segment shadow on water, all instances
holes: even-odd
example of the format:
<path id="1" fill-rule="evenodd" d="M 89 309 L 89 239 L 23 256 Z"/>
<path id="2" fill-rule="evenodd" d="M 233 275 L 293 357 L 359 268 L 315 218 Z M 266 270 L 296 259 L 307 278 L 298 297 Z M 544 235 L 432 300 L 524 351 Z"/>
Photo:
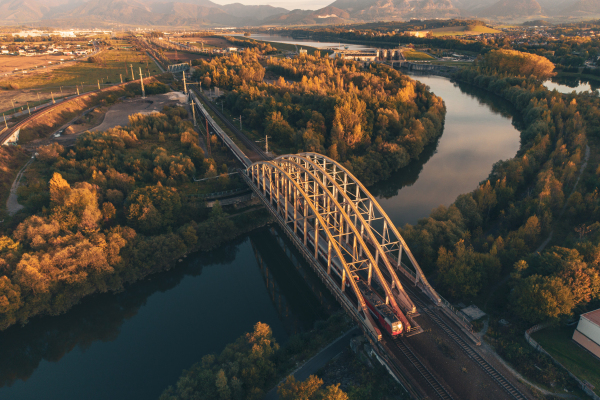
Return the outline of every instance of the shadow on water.
<path id="1" fill-rule="evenodd" d="M 600 77 L 597 79 L 593 79 L 574 76 L 568 76 L 563 75 L 551 77 L 551 82 L 579 91 L 589 89 L 585 86 L 588 84 L 592 91 L 600 89 Z"/>
<path id="2" fill-rule="evenodd" d="M 209 318 L 214 313 L 202 311 L 207 307 L 226 314 L 227 325 L 219 325 L 223 329 L 245 332 L 247 328 L 235 327 L 243 323 L 250 326 L 257 321 L 264 321 L 272 311 L 256 300 L 260 292 L 267 292 L 279 320 L 275 327 L 280 333 L 278 341 L 284 343 L 291 334 L 311 329 L 317 320 L 326 318 L 332 306 L 312 293 L 311 287 L 298 272 L 298 268 L 279 245 L 275 236 L 266 228 L 252 232 L 209 252 L 191 254 L 175 268 L 128 286 L 123 292 L 98 294 L 87 298 L 67 313 L 59 316 L 34 318 L 24 327 L 14 326 L 0 334 L 0 387 L 10 387 L 18 381 L 27 381 L 36 372 L 34 381 L 39 381 L 41 375 L 51 375 L 58 371 L 76 366 L 64 366 L 57 369 L 60 360 L 75 350 L 86 355 L 96 342 L 110 343 L 110 352 L 125 345 L 121 337 L 126 330 L 129 336 L 134 328 L 140 348 L 134 351 L 180 351 L 166 343 L 164 349 L 150 349 L 154 342 L 146 334 L 126 321 L 146 318 L 149 313 L 165 314 L 158 307 L 172 307 L 182 303 L 162 302 L 150 297 L 160 292 L 199 303 L 187 310 L 173 310 L 173 319 L 168 322 L 160 319 L 155 322 L 173 324 L 179 332 L 178 340 L 186 342 L 190 350 L 199 339 L 204 343 L 197 360 L 204 354 L 221 352 L 223 344 L 215 342 L 211 334 L 205 335 L 191 322 L 195 319 Z M 197 286 L 185 277 L 200 277 L 204 272 L 208 277 L 218 275 L 219 279 L 201 279 L 207 282 L 231 282 L 245 292 L 217 298 L 190 294 L 189 285 Z M 80 365 L 110 379 L 112 372 L 103 365 L 93 366 L 94 358 L 88 355 L 81 359 L 86 365 Z M 141 384 L 144 378 L 142 371 L 149 366 L 139 365 L 140 370 L 129 383 L 132 387 Z M 232 266 L 235 262 L 246 270 L 242 277 L 233 275 Z M 187 358 L 183 357 L 176 365 L 175 374 L 189 366 Z M 245 296 L 251 296 L 246 305 L 232 308 L 226 304 L 232 301 L 244 301 Z M 64 376 L 64 383 L 56 382 L 59 387 L 67 385 L 69 377 Z M 43 388 L 39 388 L 39 398 L 43 398 Z M 244 284 L 254 285 L 247 290 L 243 289 Z M 261 276 L 266 288 L 260 289 Z M 252 277 L 251 281 L 234 282 Z M 138 358 L 135 352 L 126 356 Z M 75 398 L 66 394 L 65 399 Z M 173 353 L 171 359 L 180 356 Z M 0 388 L 0 399 L 4 396 Z M 29 385 L 29 393 L 34 389 Z M 102 398 L 103 393 L 95 393 Z M 211 323 L 220 324 L 214 319 Z"/>
<path id="3" fill-rule="evenodd" d="M 284 235 L 279 226 L 273 226 L 266 230 L 262 230 L 254 236 L 251 240 L 266 285 L 272 299 L 278 309 L 288 311 L 281 302 L 281 294 L 285 293 L 287 300 L 285 306 L 289 306 L 297 322 L 301 323 L 304 330 L 312 328 L 315 321 L 326 318 L 333 313 L 340 309 L 339 304 L 296 249 L 289 239 Z M 277 245 L 273 245 L 274 239 Z"/>
<path id="4" fill-rule="evenodd" d="M 512 119 L 512 125 L 519 130 L 523 129 L 522 119 L 520 114 L 516 108 L 508 101 L 495 94 L 463 82 L 455 82 L 455 86 L 459 88 L 461 92 L 478 101 L 479 104 L 488 106 L 491 111 L 508 119 Z"/>
<path id="5" fill-rule="evenodd" d="M 9 386 L 17 380 L 25 380 L 31 376 L 42 360 L 56 362 L 76 347 L 85 350 L 97 341 L 108 342 L 113 341 L 120 335 L 120 328 L 123 323 L 137 314 L 141 306 L 145 304 L 148 297 L 157 292 L 166 292 L 176 287 L 185 276 L 200 276 L 204 266 L 228 264 L 235 260 L 239 245 L 246 238 L 239 238 L 214 251 L 203 253 L 201 258 L 191 255 L 182 263 L 172 270 L 154 275 L 148 279 L 128 286 L 124 291 L 116 294 L 108 293 L 94 295 L 84 300 L 65 314 L 57 316 L 49 316 L 34 318 L 25 327 L 13 326 L 0 334 L 0 387 Z"/>
<path id="6" fill-rule="evenodd" d="M 369 191 L 376 197 L 387 199 L 395 197 L 402 188 L 413 185 L 419 178 L 419 176 L 427 162 L 436 154 L 441 137 L 434 142 L 425 147 L 417 160 L 413 160 L 408 166 L 397 171 L 388 179 L 377 183 L 369 187 Z M 512 104 L 505 100 L 494 94 L 468 84 L 455 81 L 454 85 L 459 88 L 462 93 L 479 102 L 479 104 L 487 106 L 493 113 L 512 120 L 512 124 L 516 129 L 521 130 L 523 125 L 520 115 Z M 411 77 L 418 80 L 418 74 L 411 72 Z"/>

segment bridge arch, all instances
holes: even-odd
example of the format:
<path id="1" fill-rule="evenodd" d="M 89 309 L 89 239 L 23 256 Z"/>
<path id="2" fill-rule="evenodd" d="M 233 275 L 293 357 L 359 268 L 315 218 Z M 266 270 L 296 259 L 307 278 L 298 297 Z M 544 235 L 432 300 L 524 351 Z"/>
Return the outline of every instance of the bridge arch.
<path id="1" fill-rule="evenodd" d="M 297 235 L 298 227 L 298 222 L 302 222 L 303 243 L 305 247 L 309 239 L 309 219 L 313 219 L 314 225 L 314 257 L 318 263 L 320 245 L 319 244 L 319 225 L 327 237 L 327 274 L 331 275 L 332 251 L 342 267 L 341 287 L 333 286 L 334 290 L 342 293 L 342 296 L 336 296 L 350 313 L 360 320 L 375 340 L 381 340 L 381 333 L 375 324 L 362 294 L 353 278 L 353 272 L 344 255 L 343 247 L 339 240 L 342 236 L 331 229 L 331 213 L 325 213 L 319 210 L 324 205 L 319 201 L 315 202 L 311 197 L 316 197 L 308 192 L 308 181 L 299 181 L 297 176 L 292 176 L 297 172 L 293 172 L 287 162 L 276 163 L 269 161 L 261 161 L 253 164 L 246 170 L 247 176 L 263 195 L 263 201 L 266 200 L 276 215 L 283 218 L 285 225 L 293 223 L 293 233 Z M 358 302 L 357 306 L 351 305 L 349 300 L 343 293 L 347 285 L 349 285 Z M 298 217 L 299 207 L 303 212 L 303 216 Z M 299 204 L 298 200 L 303 200 L 303 205 Z M 312 216 L 307 212 L 312 210 Z M 304 188 L 300 183 L 304 183 Z"/>
<path id="2" fill-rule="evenodd" d="M 383 221 L 381 225 L 370 224 L 373 233 L 390 262 L 402 273 L 410 279 L 436 304 L 441 305 L 442 300 L 435 290 L 429 283 L 422 270 L 405 241 L 381 206 L 361 182 L 343 166 L 334 160 L 321 154 L 312 152 L 297 154 L 306 158 L 321 166 L 332 178 L 336 180 L 348 195 L 354 198 L 354 202 L 359 210 L 368 221 Z M 411 268 L 401 260 L 403 252 L 407 255 Z M 348 189 L 353 187 L 354 191 Z"/>
<path id="3" fill-rule="evenodd" d="M 410 314 L 416 312 L 416 307 L 410 298 L 406 293 L 392 266 L 389 259 L 377 239 L 372 230 L 370 222 L 365 219 L 362 213 L 358 210 L 357 206 L 347 193 L 326 170 L 312 160 L 300 154 L 296 155 L 286 155 L 278 157 L 276 160 L 291 160 L 302 167 L 307 168 L 322 177 L 323 183 L 327 189 L 326 181 L 331 184 L 333 191 L 331 192 L 332 196 L 340 195 L 343 199 L 344 204 L 347 205 L 348 215 L 351 220 L 354 215 L 353 224 L 356 230 L 360 224 L 360 230 L 359 237 L 366 239 L 374 249 L 375 254 L 374 265 L 378 265 L 379 259 L 383 262 L 387 269 L 390 277 L 392 288 L 391 292 L 395 289 L 396 294 L 405 311 Z M 384 279 L 379 272 L 378 279 Z M 316 175 L 314 179 L 318 179 Z"/>

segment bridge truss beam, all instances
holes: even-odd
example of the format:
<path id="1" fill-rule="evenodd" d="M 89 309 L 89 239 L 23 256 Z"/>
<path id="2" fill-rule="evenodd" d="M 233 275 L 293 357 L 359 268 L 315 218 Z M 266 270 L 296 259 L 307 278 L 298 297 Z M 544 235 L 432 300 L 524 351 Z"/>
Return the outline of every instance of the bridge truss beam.
<path id="1" fill-rule="evenodd" d="M 308 191 L 309 187 L 314 188 L 300 173 L 288 174 L 286 163 L 258 162 L 251 165 L 242 176 L 280 223 L 285 232 L 307 259 L 315 271 L 344 308 L 360 325 L 365 333 L 375 342 L 381 340 L 382 336 L 352 275 L 354 271 L 346 260 L 349 250 L 342 245 L 345 222 L 344 215 L 330 208 L 329 212 L 324 211 L 327 204 L 332 205 L 331 201 L 319 201 L 316 193 Z M 352 291 L 356 305 L 346 293 L 347 287 Z M 341 275 L 338 282 L 333 276 L 334 269 Z M 315 250 L 311 252 L 307 245 L 310 240 Z"/>
<path id="2" fill-rule="evenodd" d="M 404 289 L 396 273 L 399 270 L 422 288 L 429 285 L 401 236 L 384 212 L 363 185 L 345 169 L 333 160 L 315 153 L 282 156 L 272 161 L 257 162 L 248 167 L 243 176 L 292 237 L 297 239 L 302 250 L 312 252 L 311 259 L 325 271 L 328 285 L 338 298 L 344 298 L 343 304 L 347 310 L 363 323 L 364 327 L 373 337 L 380 338 L 380 331 L 374 325 L 361 292 L 356 282 L 361 279 L 370 286 L 375 282 L 383 296 L 403 324 L 405 331 L 410 331 L 412 325 L 404 315 L 416 312 L 416 308 Z M 401 262 L 402 252 L 407 253 L 414 271 Z M 358 305 L 348 307 L 350 297 Z M 340 277 L 337 281 L 332 274 L 332 269 Z M 351 289 L 352 297 L 345 294 L 347 288 Z"/>
<path id="3" fill-rule="evenodd" d="M 367 222 L 372 234 L 368 240 L 375 240 L 383 252 L 381 256 L 416 285 L 437 305 L 442 305 L 442 300 L 435 290 L 429 283 L 423 272 L 408 246 L 389 217 L 363 184 L 345 168 L 335 161 L 321 154 L 308 152 L 295 155 L 299 157 L 305 158 L 318 165 L 342 188 L 363 218 Z M 407 255 L 407 263 L 402 261 L 403 254 Z M 282 156 L 286 157 L 296 157 L 294 156 Z"/>

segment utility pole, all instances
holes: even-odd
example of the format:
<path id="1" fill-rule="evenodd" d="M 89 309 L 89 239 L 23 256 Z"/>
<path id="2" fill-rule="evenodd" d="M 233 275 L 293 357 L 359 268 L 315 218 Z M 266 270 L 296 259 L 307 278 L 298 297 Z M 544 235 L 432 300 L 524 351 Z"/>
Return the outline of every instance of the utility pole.
<path id="1" fill-rule="evenodd" d="M 210 137 L 209 133 L 208 124 L 208 120 L 205 116 L 206 125 L 207 139 L 207 146 L 209 154 L 209 157 L 211 154 Z"/>
<path id="2" fill-rule="evenodd" d="M 121 85 L 123 82 L 122 73 L 121 75 L 120 73 L 120 77 Z"/>
<path id="3" fill-rule="evenodd" d="M 3 112 L 3 116 L 6 128 L 8 128 L 8 127 L 5 115 L 4 114 Z"/>
<path id="4" fill-rule="evenodd" d="M 184 93 L 187 94 L 186 80 L 185 77 L 185 71 L 183 71 L 183 79 L 184 89 Z"/>
<path id="5" fill-rule="evenodd" d="M 79 88 L 77 85 L 76 90 L 77 88 L 77 96 L 81 95 L 80 94 L 79 92 Z"/>
<path id="6" fill-rule="evenodd" d="M 130 64 L 132 75 L 132 80 L 135 80 L 133 69 L 133 65 L 131 64 Z"/>
<path id="7" fill-rule="evenodd" d="M 100 86 L 100 80 L 98 80 L 98 89 L 100 90 L 101 89 Z"/>
<path id="8" fill-rule="evenodd" d="M 55 103 L 55 101 L 53 96 L 53 92 L 51 92 L 52 102 L 54 105 Z"/>
<path id="9" fill-rule="evenodd" d="M 29 116 L 31 114 L 29 104 L 28 106 L 28 102 L 27 101 L 27 105 Z"/>
<path id="10" fill-rule="evenodd" d="M 193 115 L 194 126 L 196 127 L 197 125 L 195 114 L 195 104 L 193 100 L 192 101 L 191 103 Z"/>
<path id="11" fill-rule="evenodd" d="M 268 138 L 269 138 L 266 134 L 265 139 L 265 153 L 269 154 L 268 153 Z"/>
<path id="12" fill-rule="evenodd" d="M 140 74 L 141 85 L 142 93 L 142 98 L 145 99 L 145 93 L 143 81 L 143 77 L 141 67 L 139 68 Z"/>

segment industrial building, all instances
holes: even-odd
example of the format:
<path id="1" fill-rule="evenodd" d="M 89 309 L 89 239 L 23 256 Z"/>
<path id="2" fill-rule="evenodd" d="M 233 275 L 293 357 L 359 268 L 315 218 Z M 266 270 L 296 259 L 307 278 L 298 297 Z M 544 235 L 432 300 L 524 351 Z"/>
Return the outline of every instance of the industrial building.
<path id="1" fill-rule="evenodd" d="M 600 309 L 599 309 L 581 315 L 577 328 L 574 333 L 573 340 L 600 359 Z"/>

